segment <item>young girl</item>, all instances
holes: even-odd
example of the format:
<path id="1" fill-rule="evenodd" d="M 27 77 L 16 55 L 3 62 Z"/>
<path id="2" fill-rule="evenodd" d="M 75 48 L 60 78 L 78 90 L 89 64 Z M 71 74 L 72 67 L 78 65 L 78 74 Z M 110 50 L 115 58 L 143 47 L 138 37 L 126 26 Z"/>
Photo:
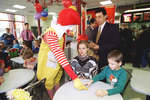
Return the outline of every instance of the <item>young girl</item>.
<path id="1" fill-rule="evenodd" d="M 23 49 L 22 47 L 20 55 L 22 56 L 25 51 L 26 50 L 30 49 L 32 51 L 29 47 L 29 44 L 28 43 L 24 41 L 23 44 Z"/>
<path id="2" fill-rule="evenodd" d="M 92 79 L 93 76 L 96 75 L 97 71 L 97 65 L 95 60 L 92 56 L 88 56 L 88 50 L 89 50 L 88 46 L 88 42 L 84 41 L 80 41 L 77 45 L 78 56 L 77 56 L 72 60 L 71 64 L 73 69 L 79 77 L 85 79 L 85 78 L 88 79 Z"/>

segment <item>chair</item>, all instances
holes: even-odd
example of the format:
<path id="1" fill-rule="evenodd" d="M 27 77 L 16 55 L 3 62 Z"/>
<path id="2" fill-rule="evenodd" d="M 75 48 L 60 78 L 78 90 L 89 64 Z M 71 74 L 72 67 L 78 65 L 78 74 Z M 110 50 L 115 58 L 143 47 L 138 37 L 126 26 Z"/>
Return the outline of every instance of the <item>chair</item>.
<path id="1" fill-rule="evenodd" d="M 119 93 L 123 96 L 125 91 L 127 88 L 127 87 L 130 82 L 132 76 L 131 72 L 132 74 L 132 69 L 125 69 L 127 73 L 127 81 L 123 91 L 121 92 L 123 93 Z"/>
<path id="2" fill-rule="evenodd" d="M 45 87 L 45 83 L 46 79 L 45 78 L 41 80 L 31 84 L 25 88 L 24 89 L 29 92 L 32 97 L 32 100 L 50 100 L 48 93 Z"/>

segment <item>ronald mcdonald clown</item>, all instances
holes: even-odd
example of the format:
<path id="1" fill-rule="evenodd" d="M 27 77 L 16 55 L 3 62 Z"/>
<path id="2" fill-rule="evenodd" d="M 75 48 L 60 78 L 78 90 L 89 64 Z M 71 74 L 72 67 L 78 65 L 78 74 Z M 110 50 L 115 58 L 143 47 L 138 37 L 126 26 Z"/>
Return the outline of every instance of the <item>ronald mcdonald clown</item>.
<path id="1" fill-rule="evenodd" d="M 54 17 L 51 23 L 51 27 L 46 30 L 43 35 L 42 43 L 41 44 L 39 53 L 38 57 L 38 61 L 37 76 L 38 80 L 43 80 L 41 79 L 46 78 L 46 82 L 45 85 L 48 91 L 53 89 L 59 82 L 61 78 L 62 74 L 62 68 L 65 70 L 68 75 L 72 78 L 74 85 L 74 87 L 78 89 L 78 90 L 82 90 L 87 89 L 82 83 L 73 70 L 67 59 L 62 49 L 63 41 L 63 35 L 67 30 L 71 29 L 73 25 L 79 25 L 80 23 L 80 16 L 77 11 L 76 12 L 73 6 L 69 7 L 71 8 L 66 8 L 59 12 L 58 18 Z"/>

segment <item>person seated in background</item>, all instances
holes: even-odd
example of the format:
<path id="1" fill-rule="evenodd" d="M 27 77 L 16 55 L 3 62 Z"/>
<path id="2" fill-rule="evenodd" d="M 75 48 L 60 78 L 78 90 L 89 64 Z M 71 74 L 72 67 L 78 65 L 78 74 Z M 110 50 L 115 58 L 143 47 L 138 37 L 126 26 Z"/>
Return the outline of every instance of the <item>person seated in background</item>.
<path id="1" fill-rule="evenodd" d="M 32 47 L 33 54 L 34 53 L 38 53 L 39 51 L 40 45 L 38 40 L 34 40 L 34 43 L 33 41 L 34 45 Z"/>
<path id="2" fill-rule="evenodd" d="M 3 60 L 0 60 L 0 75 L 1 77 L 4 73 L 4 71 L 5 65 Z"/>
<path id="3" fill-rule="evenodd" d="M 25 50 L 30 49 L 31 50 L 29 47 L 29 46 L 28 42 L 24 41 L 23 44 L 23 48 L 21 50 L 20 56 L 22 56 Z"/>
<path id="4" fill-rule="evenodd" d="M 7 73 L 10 69 L 9 68 L 5 68 L 5 64 L 4 60 L 0 60 L 0 86 L 4 81 L 3 75 L 6 71 Z"/>
<path id="5" fill-rule="evenodd" d="M 85 85 L 89 87 L 91 84 L 100 80 L 106 79 L 106 82 L 110 84 L 113 88 L 112 89 L 104 90 L 97 90 L 96 93 L 97 96 L 101 96 L 102 97 L 106 95 L 111 95 L 115 94 L 120 93 L 124 90 L 125 85 L 127 81 L 127 72 L 121 67 L 123 58 L 123 54 L 118 50 L 114 50 L 110 52 L 110 54 L 109 52 L 107 57 L 108 61 L 108 66 L 105 66 L 103 70 L 91 80 L 85 84 Z"/>
<path id="6" fill-rule="evenodd" d="M 0 48 L 3 53 L 6 52 L 6 48 L 4 42 L 0 42 Z"/>
<path id="7" fill-rule="evenodd" d="M 11 68 L 10 58 L 7 52 L 6 53 L 7 49 L 6 51 L 5 48 L 3 47 L 5 47 L 3 42 L 0 42 L 0 60 L 4 61 L 5 70 L 7 70 L 4 72 L 8 72 Z"/>
<path id="8" fill-rule="evenodd" d="M 24 67 L 29 69 L 33 69 L 36 64 L 37 64 L 37 60 L 36 57 L 33 57 L 33 53 L 31 49 L 26 49 L 23 54 L 22 57 L 24 60 L 24 66 L 23 64 Z"/>
<path id="9" fill-rule="evenodd" d="M 15 39 L 14 35 L 10 32 L 10 28 L 6 28 L 6 34 L 5 32 L 2 36 L 2 40 L 3 39 L 5 44 L 7 48 L 12 48 L 13 44 L 13 40 Z"/>
<path id="10" fill-rule="evenodd" d="M 17 49 L 21 50 L 21 46 L 19 44 L 18 40 L 13 40 L 13 48 L 17 48 Z"/>
<path id="11" fill-rule="evenodd" d="M 77 45 L 78 56 L 77 56 L 72 60 L 71 64 L 74 71 L 75 71 L 79 78 L 88 79 L 93 79 L 91 78 L 97 74 L 97 65 L 95 60 L 92 56 L 88 56 L 88 48 L 89 50 L 88 46 L 88 42 L 83 40 L 81 40 Z"/>

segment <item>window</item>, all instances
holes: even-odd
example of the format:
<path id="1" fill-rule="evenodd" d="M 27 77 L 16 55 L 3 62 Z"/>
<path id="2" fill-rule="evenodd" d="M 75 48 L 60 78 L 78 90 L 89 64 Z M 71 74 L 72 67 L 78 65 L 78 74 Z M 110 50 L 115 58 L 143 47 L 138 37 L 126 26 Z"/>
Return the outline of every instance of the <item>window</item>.
<path id="1" fill-rule="evenodd" d="M 15 34 L 13 35 L 15 36 L 19 39 L 20 38 L 20 34 L 23 29 L 23 25 L 25 21 L 25 17 L 21 15 L 16 15 L 4 13 L 0 13 L 0 38 L 3 34 L 3 33 L 7 32 L 5 30 L 6 28 L 10 28 L 11 33 Z"/>

